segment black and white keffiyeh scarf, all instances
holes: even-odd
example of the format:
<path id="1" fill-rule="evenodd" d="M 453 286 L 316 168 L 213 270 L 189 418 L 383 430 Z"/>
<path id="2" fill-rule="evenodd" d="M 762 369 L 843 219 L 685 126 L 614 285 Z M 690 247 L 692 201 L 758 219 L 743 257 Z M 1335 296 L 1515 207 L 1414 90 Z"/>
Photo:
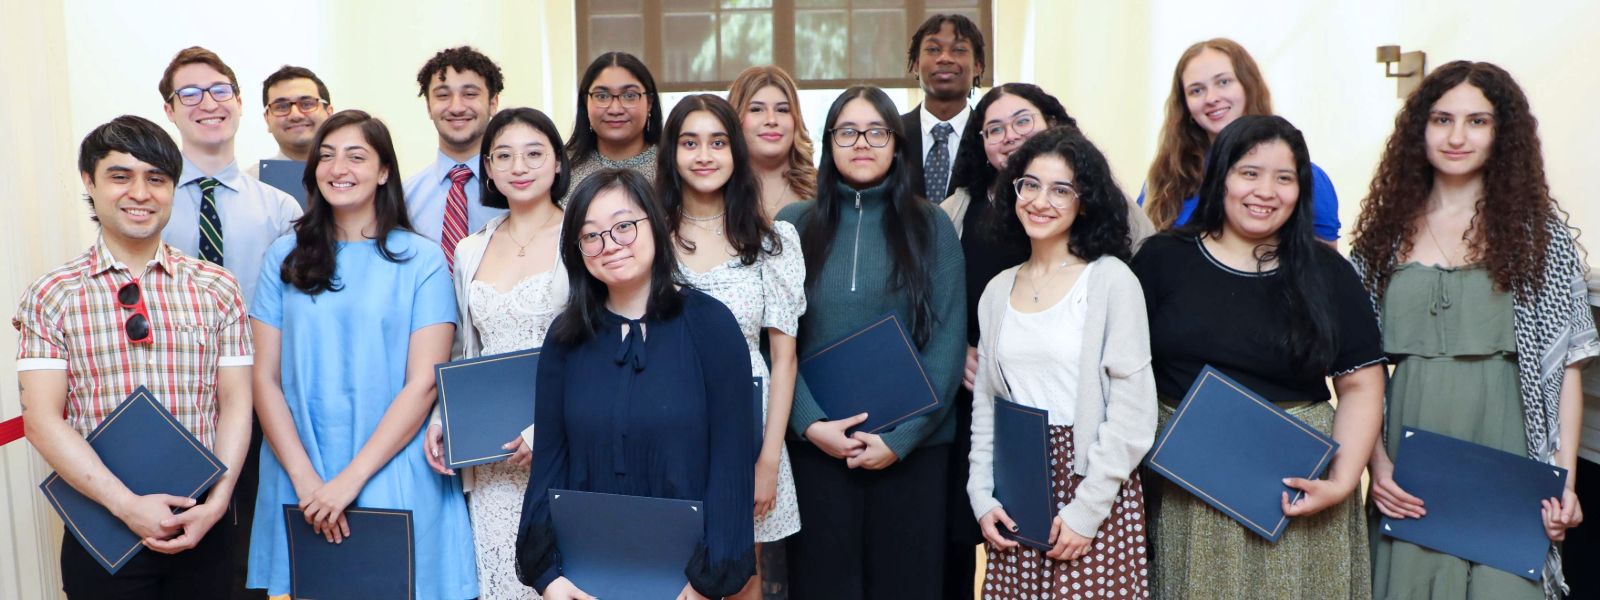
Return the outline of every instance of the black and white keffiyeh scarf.
<path id="1" fill-rule="evenodd" d="M 1560 396 L 1566 366 L 1600 354 L 1600 344 L 1588 298 L 1585 278 L 1587 267 L 1580 257 L 1568 226 L 1561 219 L 1551 217 L 1546 224 L 1550 239 L 1539 279 L 1522 285 L 1513 299 L 1514 319 L 1520 394 L 1523 407 L 1528 457 L 1553 465 L 1560 438 Z M 1556 545 L 1552 544 L 1546 558 L 1543 580 L 1545 596 L 1552 599 L 1568 592 L 1561 569 L 1560 555 Z M 1375 313 L 1381 318 L 1379 290 L 1369 290 Z M 1353 256 L 1352 261 L 1364 280 L 1369 266 Z"/>

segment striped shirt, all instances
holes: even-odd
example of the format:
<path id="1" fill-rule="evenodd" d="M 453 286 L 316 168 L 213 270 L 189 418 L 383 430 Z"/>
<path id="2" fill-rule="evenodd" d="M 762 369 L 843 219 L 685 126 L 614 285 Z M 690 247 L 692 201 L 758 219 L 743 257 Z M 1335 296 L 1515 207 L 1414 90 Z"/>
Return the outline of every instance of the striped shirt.
<path id="1" fill-rule="evenodd" d="M 115 292 L 136 277 L 134 272 L 113 258 L 102 237 L 85 253 L 39 278 L 25 291 L 12 324 L 19 332 L 17 371 L 66 370 L 68 382 L 65 419 L 81 434 L 87 435 L 138 386 L 145 385 L 182 424 L 210 448 L 217 420 L 216 391 L 218 367 L 251 366 L 253 354 L 243 298 L 234 277 L 223 268 L 187 255 L 163 243 L 138 279 L 151 322 L 152 344 L 130 343 L 123 325 L 134 309 L 119 307 Z"/>

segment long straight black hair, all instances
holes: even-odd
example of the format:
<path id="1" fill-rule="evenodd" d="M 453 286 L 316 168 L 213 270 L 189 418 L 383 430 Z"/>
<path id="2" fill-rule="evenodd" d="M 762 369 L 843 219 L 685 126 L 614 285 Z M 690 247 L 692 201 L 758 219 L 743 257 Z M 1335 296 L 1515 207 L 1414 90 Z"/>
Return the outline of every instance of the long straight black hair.
<path id="1" fill-rule="evenodd" d="M 323 158 L 320 148 L 331 133 L 346 127 L 356 127 L 376 153 L 380 166 L 389 172 L 386 181 L 377 185 L 373 199 L 376 230 L 374 238 L 380 255 L 389 262 L 400 263 L 409 260 L 410 256 L 400 256 L 388 248 L 388 235 L 395 230 L 411 231 L 404 195 L 401 173 L 389 130 L 381 120 L 361 110 L 343 110 L 329 117 L 317 131 L 301 182 L 308 191 L 305 215 L 294 221 L 296 245 L 287 255 L 280 269 L 280 279 L 309 295 L 316 295 L 325 291 L 340 291 L 344 286 L 335 280 L 338 231 L 333 209 L 321 192 L 317 179 L 317 169 Z"/>
<path id="2" fill-rule="evenodd" d="M 735 110 L 727 101 L 714 94 L 697 94 L 680 100 L 669 115 L 659 145 L 656 181 L 656 193 L 669 219 L 669 230 L 676 238 L 683 215 L 683 179 L 677 168 L 677 156 L 680 145 L 678 138 L 688 117 L 694 112 L 705 111 L 717 119 L 724 129 L 732 156 L 733 173 L 723 188 L 724 217 L 723 222 L 725 235 L 745 266 L 755 264 L 764 248 L 772 256 L 782 252 L 781 240 L 765 218 L 761 204 L 760 185 L 752 170 L 748 148 Z M 676 244 L 687 252 L 694 253 L 695 245 L 687 239 L 678 238 Z"/>
<path id="3" fill-rule="evenodd" d="M 678 290 L 677 263 L 667 225 L 667 216 L 652 198 L 651 184 L 643 175 L 628 169 L 604 169 L 584 179 L 574 190 L 563 216 L 559 253 L 563 264 L 567 265 L 570 293 L 566 306 L 553 323 L 550 335 L 559 342 L 571 344 L 581 343 L 599 332 L 609 288 L 589 271 L 580 249 L 579 237 L 590 206 L 598 195 L 609 190 L 621 190 L 648 219 L 641 225 L 650 230 L 654 239 L 655 256 L 650 269 L 651 280 L 644 319 L 665 319 L 676 315 L 682 308 L 682 296 Z"/>
<path id="4" fill-rule="evenodd" d="M 854 188 L 843 180 L 833 158 L 836 147 L 832 140 L 832 133 L 846 104 L 858 98 L 868 101 L 893 135 L 894 159 L 881 185 L 886 187 L 888 201 L 883 222 L 883 233 L 890 249 L 892 262 L 891 285 L 906 294 L 913 308 L 910 318 L 913 339 L 920 348 L 931 336 L 932 322 L 930 271 L 934 225 L 928 205 L 912 184 L 905 133 L 899 130 L 900 120 L 898 110 L 887 94 L 877 87 L 857 85 L 845 90 L 832 104 L 827 114 L 818 175 L 817 197 L 811 212 L 799 230 L 807 270 L 806 281 L 809 290 L 815 286 L 836 236 L 843 207 L 854 200 L 848 197 L 844 188 Z"/>
<path id="5" fill-rule="evenodd" d="M 577 166 L 598 150 L 598 141 L 587 111 L 590 88 L 605 69 L 613 66 L 625 69 L 644 86 L 644 95 L 651 105 L 643 129 L 645 146 L 657 144 L 660 136 L 663 110 L 655 81 L 647 66 L 634 55 L 619 51 L 612 51 L 601 55 L 592 61 L 582 76 L 577 91 L 576 115 L 569 145 L 566 149 L 571 163 Z"/>
<path id="6" fill-rule="evenodd" d="M 1197 207 L 1191 220 L 1176 231 L 1179 236 L 1195 238 L 1220 235 L 1226 222 L 1227 176 L 1242 157 L 1265 142 L 1280 141 L 1288 145 L 1293 155 L 1299 190 L 1297 202 L 1289 217 L 1276 233 L 1277 247 L 1258 252 L 1257 259 L 1261 264 L 1276 259 L 1278 274 L 1284 278 L 1281 301 L 1291 324 L 1280 336 L 1280 342 L 1297 364 L 1323 374 L 1336 356 L 1338 334 L 1328 299 L 1330 286 L 1320 266 L 1326 261 L 1342 261 L 1342 257 L 1315 237 L 1314 222 L 1313 179 L 1308 149 L 1302 133 L 1284 118 L 1272 115 L 1245 115 L 1226 126 L 1209 149 Z"/>

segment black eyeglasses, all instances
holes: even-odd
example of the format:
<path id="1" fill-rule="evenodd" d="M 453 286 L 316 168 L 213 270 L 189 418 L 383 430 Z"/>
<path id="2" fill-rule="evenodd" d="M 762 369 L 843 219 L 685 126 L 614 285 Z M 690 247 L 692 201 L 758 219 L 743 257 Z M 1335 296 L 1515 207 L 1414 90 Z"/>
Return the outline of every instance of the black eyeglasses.
<path id="1" fill-rule="evenodd" d="M 605 107 L 611 105 L 613 101 L 619 100 L 624 108 L 631 108 L 637 106 L 644 97 L 643 93 L 637 91 L 631 90 L 624 91 L 620 93 L 614 93 L 608 90 L 596 90 L 588 94 L 589 98 L 598 106 Z"/>
<path id="2" fill-rule="evenodd" d="M 876 148 L 885 148 L 893 137 L 894 130 L 883 127 L 876 127 L 863 130 L 847 127 L 834 129 L 830 131 L 833 141 L 837 146 L 846 148 L 856 145 L 858 139 L 864 135 L 869 146 Z"/>
<path id="3" fill-rule="evenodd" d="M 617 246 L 629 246 L 637 240 L 639 225 L 639 221 L 645 221 L 649 217 L 643 217 L 638 219 L 618 222 L 608 229 L 600 231 L 581 234 L 578 239 L 581 253 L 586 257 L 594 257 L 603 253 L 605 246 L 605 238 L 609 237 Z"/>
<path id="4" fill-rule="evenodd" d="M 136 279 L 120 287 L 117 292 L 117 300 L 119 307 L 134 310 L 124 322 L 124 330 L 130 342 L 137 344 L 148 344 L 153 342 L 150 319 L 147 308 L 142 297 L 141 288 Z"/>
<path id="5" fill-rule="evenodd" d="M 215 102 L 223 102 L 233 99 L 237 92 L 237 87 L 228 83 L 219 83 L 204 88 L 197 86 L 187 86 L 176 90 L 166 99 L 170 102 L 175 97 L 182 106 L 197 106 L 202 102 L 204 94 L 209 94 Z"/>
<path id="6" fill-rule="evenodd" d="M 302 97 L 296 100 L 281 99 L 270 103 L 267 107 L 270 113 L 275 116 L 288 116 L 295 107 L 303 114 L 308 114 L 327 104 L 324 99 L 309 97 Z"/>

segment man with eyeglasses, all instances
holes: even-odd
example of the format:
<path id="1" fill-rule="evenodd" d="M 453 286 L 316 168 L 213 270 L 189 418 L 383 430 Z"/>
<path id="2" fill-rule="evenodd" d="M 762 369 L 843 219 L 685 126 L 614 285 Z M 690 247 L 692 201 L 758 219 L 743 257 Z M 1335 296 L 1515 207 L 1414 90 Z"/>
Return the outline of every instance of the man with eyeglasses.
<path id="1" fill-rule="evenodd" d="M 405 181 L 404 188 L 409 217 L 414 231 L 439 242 L 453 273 L 455 245 L 469 234 L 480 229 L 492 218 L 506 213 L 506 209 L 490 208 L 480 203 L 482 182 L 480 154 L 483 134 L 498 105 L 498 97 L 503 87 L 502 70 L 490 59 L 469 45 L 441 50 L 424 64 L 417 76 L 419 95 L 425 98 L 428 112 L 438 134 L 438 157 L 434 162 Z"/>
<path id="2" fill-rule="evenodd" d="M 901 117 L 910 156 L 913 162 L 913 181 L 917 190 L 933 203 L 942 202 L 951 192 L 949 185 L 960 141 L 972 112 L 967 102 L 981 79 L 985 66 L 983 33 L 974 22 L 961 14 L 935 14 L 928 18 L 914 34 L 908 52 L 908 69 L 918 81 L 924 95 L 923 102 Z"/>
<path id="3" fill-rule="evenodd" d="M 172 211 L 176 175 L 184 166 L 178 147 L 158 125 L 140 117 L 123 116 L 96 128 L 81 142 L 78 167 L 100 235 L 85 253 L 37 279 L 24 293 L 12 323 L 18 332 L 18 382 L 27 439 L 72 488 L 108 509 L 143 540 L 144 548 L 115 574 L 108 573 L 70 533 L 63 534 L 60 561 L 64 592 L 71 598 L 226 598 L 233 583 L 228 543 L 241 529 L 228 509 L 248 444 L 252 409 L 250 374 L 253 354 L 244 301 L 234 276 L 218 265 L 189 256 L 160 240 Z M 141 384 L 228 467 L 219 480 L 199 501 L 161 494 L 135 495 L 107 468 L 84 438 Z"/>
<path id="4" fill-rule="evenodd" d="M 262 85 L 263 117 L 269 133 L 274 137 L 280 152 L 267 160 L 290 160 L 304 162 L 309 160 L 316 132 L 320 126 L 333 112 L 328 88 L 316 74 L 307 68 L 285 65 L 267 77 Z M 250 176 L 259 178 L 259 162 L 244 169 Z"/>
<path id="5" fill-rule="evenodd" d="M 292 222 L 303 214 L 300 206 L 290 195 L 242 173 L 235 158 L 235 138 L 240 124 L 242 101 L 234 72 L 218 55 L 202 47 L 189 47 L 177 53 L 164 71 L 159 87 L 167 117 L 177 126 L 182 144 L 181 168 L 171 206 L 172 218 L 162 232 L 162 240 L 188 255 L 209 261 L 229 270 L 236 278 L 246 303 L 251 302 L 267 248 L 277 238 L 292 231 Z M 254 512 L 261 438 L 259 425 L 253 425 L 248 454 L 236 493 L 240 523 L 250 523 Z M 233 552 L 237 598 L 264 598 L 261 591 L 248 591 L 244 588 L 250 529 L 245 526 L 235 540 Z"/>

